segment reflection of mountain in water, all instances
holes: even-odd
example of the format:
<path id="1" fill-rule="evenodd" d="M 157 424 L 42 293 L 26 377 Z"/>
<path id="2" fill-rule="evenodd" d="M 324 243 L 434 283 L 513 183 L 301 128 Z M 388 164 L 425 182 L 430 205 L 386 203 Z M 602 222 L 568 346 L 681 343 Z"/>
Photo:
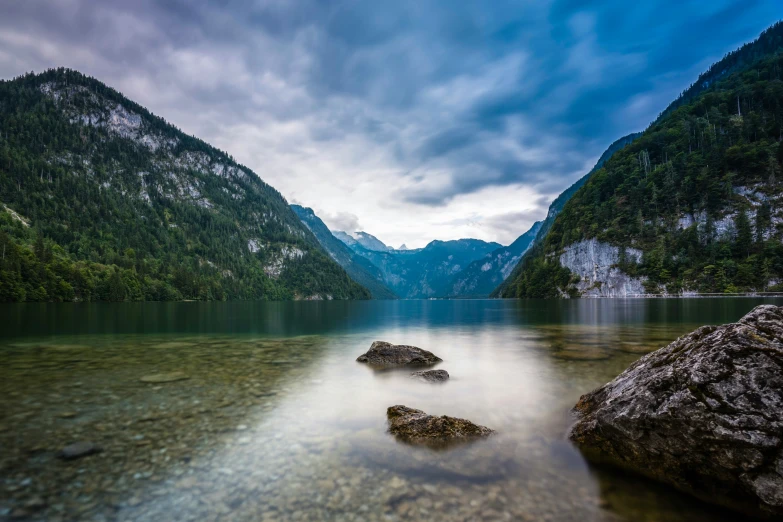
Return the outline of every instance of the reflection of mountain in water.
<path id="1" fill-rule="evenodd" d="M 633 299 L 625 300 L 579 299 L 567 301 L 547 300 L 437 300 L 294 302 L 196 302 L 152 303 L 42 303 L 0 304 L 0 317 L 5 318 L 0 337 L 88 334 L 212 334 L 217 333 L 280 336 L 349 333 L 396 326 L 429 328 L 448 327 L 456 324 L 463 328 L 487 325 L 590 325 L 683 324 L 682 333 L 695 325 L 727 323 L 736 320 L 758 304 L 774 302 L 773 298 L 716 299 Z"/>

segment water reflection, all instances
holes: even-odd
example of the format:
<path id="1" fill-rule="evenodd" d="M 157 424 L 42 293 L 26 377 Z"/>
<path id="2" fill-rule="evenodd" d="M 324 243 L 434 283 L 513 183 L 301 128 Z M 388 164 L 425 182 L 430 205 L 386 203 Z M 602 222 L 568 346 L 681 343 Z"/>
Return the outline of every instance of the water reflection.
<path id="1" fill-rule="evenodd" d="M 758 302 L 741 299 L 677 301 L 468 301 L 364 303 L 177 303 L 171 304 L 4 307 L 0 365 L 0 465 L 4 479 L 0 515 L 33 520 L 414 520 L 720 520 L 720 515 L 693 500 L 640 479 L 589 468 L 563 436 L 571 420 L 569 410 L 581 394 L 613 378 L 637 358 L 701 324 L 736 320 Z M 438 452 L 398 443 L 386 431 L 386 407 L 396 404 L 468 419 L 499 431 L 491 439 Z M 440 356 L 452 379 L 437 386 L 409 379 L 410 370 L 375 373 L 354 360 L 377 339 L 420 346 Z M 56 450 L 80 439 L 102 445 L 103 453 L 67 463 L 56 459 Z M 157 383 L 142 382 L 142 377 L 177 372 L 187 378 Z"/>

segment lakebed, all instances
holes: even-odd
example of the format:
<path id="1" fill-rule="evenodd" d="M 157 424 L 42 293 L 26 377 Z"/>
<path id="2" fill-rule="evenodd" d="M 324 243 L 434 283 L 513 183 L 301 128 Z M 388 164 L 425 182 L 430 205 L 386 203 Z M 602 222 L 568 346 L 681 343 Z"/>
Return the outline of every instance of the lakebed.
<path id="1" fill-rule="evenodd" d="M 590 467 L 564 436 L 573 419 L 570 410 L 580 395 L 612 379 L 639 357 L 704 324 L 733 322 L 761 302 L 780 304 L 781 300 L 737 299 L 522 301 L 411 301 L 348 303 L 171 303 L 68 305 L 4 305 L 0 357 L 0 470 L 3 478 L 0 517 L 37 520 L 518 520 L 639 521 L 732 520 L 732 516 L 647 480 Z M 387 433 L 386 408 L 395 404 L 470 419 L 498 432 L 485 441 L 438 450 L 402 444 Z M 409 378 L 410 370 L 380 371 L 354 361 L 377 339 L 415 345 L 435 352 L 452 378 L 436 385 Z M 78 440 L 92 443 L 102 451 L 70 461 L 57 457 L 62 448 Z"/>

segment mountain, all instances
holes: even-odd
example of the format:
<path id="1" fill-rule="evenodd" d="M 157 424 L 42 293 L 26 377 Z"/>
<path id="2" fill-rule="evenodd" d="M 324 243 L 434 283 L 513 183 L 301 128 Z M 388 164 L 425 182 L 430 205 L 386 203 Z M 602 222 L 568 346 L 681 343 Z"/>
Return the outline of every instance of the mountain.
<path id="1" fill-rule="evenodd" d="M 369 261 L 356 253 L 344 243 L 332 234 L 320 218 L 316 215 L 312 209 L 296 205 L 290 206 L 304 224 L 315 236 L 321 245 L 338 264 L 343 267 L 350 277 L 370 291 L 374 299 L 396 299 L 397 297 L 383 282 L 383 275 L 380 270 Z"/>
<path id="2" fill-rule="evenodd" d="M 333 236 L 349 247 L 353 247 L 353 246 L 358 244 L 357 240 L 347 233 L 343 231 L 332 231 Z"/>
<path id="3" fill-rule="evenodd" d="M 445 295 L 452 297 L 486 297 L 505 280 L 517 264 L 519 260 L 533 243 L 543 223 L 537 221 L 530 229 L 508 246 L 498 248 L 480 259 L 475 260 L 462 270 L 453 276 L 447 287 Z"/>
<path id="4" fill-rule="evenodd" d="M 709 71 L 724 71 L 672 105 L 638 139 L 613 155 L 566 203 L 543 241 L 521 261 L 519 270 L 499 294 L 504 297 L 614 296 L 655 293 L 669 294 L 746 292 L 780 289 L 783 276 L 783 200 L 781 182 L 783 163 L 783 24 L 778 23 L 756 40 L 711 67 Z"/>
<path id="5" fill-rule="evenodd" d="M 642 133 L 632 133 L 617 140 L 610 145 L 602 154 L 596 164 L 590 171 L 559 195 L 549 206 L 547 216 L 541 226 L 539 232 L 537 239 L 542 239 L 549 231 L 556 217 L 562 210 L 565 205 L 571 198 L 587 181 L 594 173 L 598 170 L 617 152 L 640 137 Z"/>
<path id="6" fill-rule="evenodd" d="M 222 151 L 184 133 L 102 83 L 72 70 L 56 69 L 0 83 L 0 301 L 233 299 L 338 299 L 369 298 L 369 291 L 350 279 L 346 272 L 323 251 L 315 237 L 299 220 L 280 193 Z"/>
<path id="7" fill-rule="evenodd" d="M 551 228 L 556 218 L 570 199 L 586 182 L 598 170 L 617 152 L 640 137 L 643 133 L 632 133 L 613 142 L 602 154 L 596 164 L 590 171 L 560 194 L 549 206 L 547 215 L 539 228 L 533 241 L 522 255 L 530 254 L 535 251 L 534 246 L 542 242 Z M 506 286 L 517 278 L 522 267 L 517 257 L 516 266 L 512 266 L 513 270 L 505 272 L 504 277 L 490 294 L 491 297 L 498 297 L 504 294 Z"/>
<path id="8" fill-rule="evenodd" d="M 474 239 L 461 239 L 452 241 L 433 241 L 422 249 L 381 251 L 367 249 L 357 242 L 351 246 L 354 252 L 368 260 L 380 270 L 386 285 L 402 298 L 419 298 L 442 297 L 446 295 L 452 277 L 472 262 L 485 256 L 502 245 Z"/>
<path id="9" fill-rule="evenodd" d="M 385 252 L 394 250 L 393 248 L 386 245 L 376 237 L 366 232 L 361 231 L 350 234 L 343 231 L 337 231 L 333 234 L 348 246 L 352 246 L 359 243 L 365 250 Z"/>

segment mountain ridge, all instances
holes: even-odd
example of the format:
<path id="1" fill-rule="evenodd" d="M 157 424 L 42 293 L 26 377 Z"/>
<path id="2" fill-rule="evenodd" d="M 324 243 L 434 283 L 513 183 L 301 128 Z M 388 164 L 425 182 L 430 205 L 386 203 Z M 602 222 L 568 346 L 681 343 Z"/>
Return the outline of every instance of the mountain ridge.
<path id="1" fill-rule="evenodd" d="M 557 216 L 570 199 L 587 181 L 600 168 L 617 152 L 640 137 L 642 133 L 638 132 L 626 135 L 614 141 L 601 155 L 592 169 L 555 198 L 548 208 L 548 212 L 539 229 L 533 241 L 525 251 L 523 255 L 528 255 L 535 252 L 535 247 L 542 242 L 548 233 Z M 515 279 L 518 275 L 523 257 L 520 257 L 513 269 L 490 293 L 490 297 L 499 297 L 504 291 L 507 284 Z"/>
<path id="2" fill-rule="evenodd" d="M 777 23 L 764 32 L 757 42 L 747 44 L 712 66 L 689 95 L 682 95 L 631 144 L 608 160 L 567 202 L 542 243 L 522 260 L 513 280 L 507 281 L 497 294 L 506 297 L 623 296 L 629 295 L 757 292 L 780 289 L 783 278 L 783 206 L 779 176 L 783 170 L 783 103 L 783 24 Z"/>
<path id="3" fill-rule="evenodd" d="M 104 83 L 63 67 L 0 82 L 0 202 L 29 221 L 29 228 L 6 212 L 0 212 L 0 243 L 6 254 L 0 265 L 0 299 L 8 301 L 39 300 L 313 299 L 368 298 L 370 293 L 350 279 L 343 269 L 330 259 L 311 232 L 299 220 L 280 193 L 228 154 L 186 134 Z"/>
<path id="4" fill-rule="evenodd" d="M 381 271 L 367 259 L 357 254 L 347 245 L 333 234 L 311 208 L 297 205 L 290 206 L 302 221 L 310 230 L 333 259 L 345 269 L 349 276 L 370 291 L 374 299 L 398 299 L 397 295 L 385 285 Z"/>
<path id="5" fill-rule="evenodd" d="M 542 225 L 543 221 L 537 221 L 528 230 L 509 245 L 498 248 L 481 258 L 472 262 L 464 269 L 455 275 L 449 283 L 446 292 L 446 297 L 486 297 L 505 280 L 521 258 L 533 243 Z"/>
<path id="6" fill-rule="evenodd" d="M 381 271 L 384 283 L 401 298 L 434 298 L 447 296 L 448 281 L 456 273 L 472 262 L 485 256 L 490 252 L 503 246 L 497 243 L 468 238 L 447 241 L 433 240 L 423 248 L 399 250 L 395 249 L 379 250 L 366 248 L 353 236 L 341 231 L 335 231 L 334 235 L 358 255 L 366 259 Z M 366 236 L 375 237 L 365 232 Z"/>

